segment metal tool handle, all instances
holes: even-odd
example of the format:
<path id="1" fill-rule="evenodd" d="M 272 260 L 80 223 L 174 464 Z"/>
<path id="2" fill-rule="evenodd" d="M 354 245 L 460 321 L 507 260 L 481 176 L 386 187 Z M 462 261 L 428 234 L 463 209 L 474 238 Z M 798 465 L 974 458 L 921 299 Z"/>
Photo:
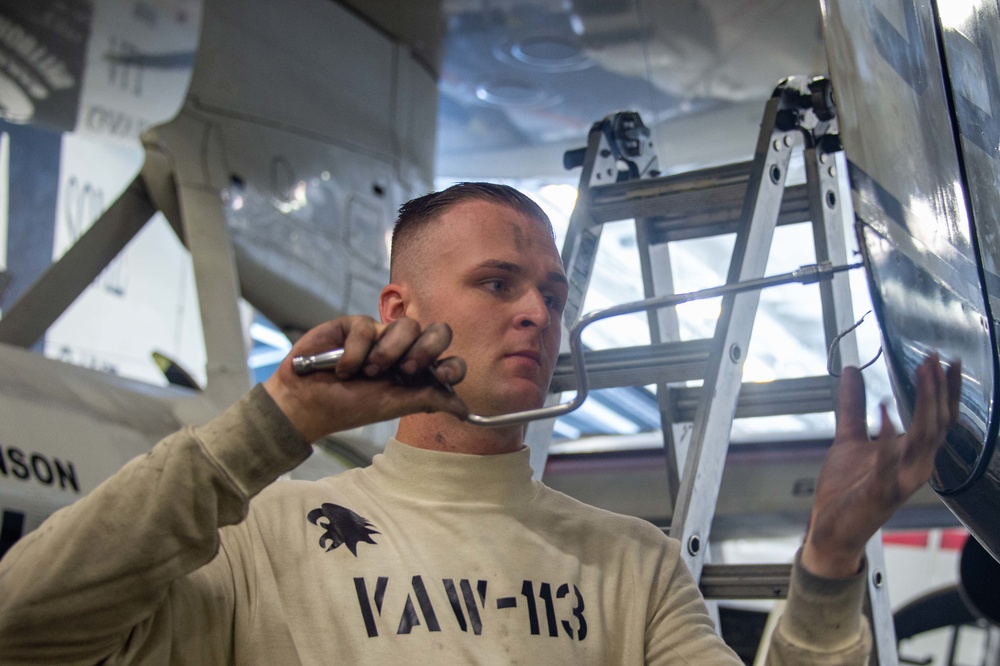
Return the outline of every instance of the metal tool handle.
<path id="1" fill-rule="evenodd" d="M 295 373 L 303 376 L 315 372 L 325 370 L 334 370 L 344 353 L 344 349 L 335 349 L 324 353 L 308 356 L 295 356 L 292 361 Z"/>
<path id="2" fill-rule="evenodd" d="M 586 361 L 581 337 L 584 329 L 597 321 L 621 315 L 673 306 L 683 303 L 792 283 L 808 284 L 832 278 L 834 274 L 860 267 L 862 263 L 834 266 L 829 262 L 803 266 L 792 272 L 679 294 L 671 294 L 618 305 L 586 314 L 571 327 L 569 337 L 571 358 L 577 382 L 576 394 L 571 400 L 556 405 L 494 416 L 470 414 L 465 419 L 472 424 L 488 427 L 499 427 L 525 424 L 531 421 L 558 417 L 574 411 L 584 402 L 589 392 L 589 386 L 586 371 Z M 293 359 L 293 366 L 297 374 L 304 375 L 316 371 L 334 369 L 344 350 L 338 349 L 312 356 L 298 356 Z"/>

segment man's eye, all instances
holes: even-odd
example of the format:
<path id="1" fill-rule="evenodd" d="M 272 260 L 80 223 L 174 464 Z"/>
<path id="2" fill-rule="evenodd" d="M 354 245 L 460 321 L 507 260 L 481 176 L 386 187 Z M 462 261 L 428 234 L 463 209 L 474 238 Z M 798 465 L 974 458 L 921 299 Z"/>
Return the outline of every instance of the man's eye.
<path id="1" fill-rule="evenodd" d="M 555 295 L 549 295 L 545 297 L 545 303 L 547 308 L 555 312 L 562 312 L 564 306 L 561 298 Z"/>
<path id="2" fill-rule="evenodd" d="M 495 280 L 490 280 L 485 283 L 486 287 L 490 290 L 499 293 L 506 291 L 507 287 L 506 281 L 498 279 L 493 279 Z"/>

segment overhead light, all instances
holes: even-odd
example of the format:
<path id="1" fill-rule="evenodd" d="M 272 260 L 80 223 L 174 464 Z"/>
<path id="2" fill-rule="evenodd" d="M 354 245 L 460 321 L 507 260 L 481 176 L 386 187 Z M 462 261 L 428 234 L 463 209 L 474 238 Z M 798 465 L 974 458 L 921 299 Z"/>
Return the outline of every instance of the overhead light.
<path id="1" fill-rule="evenodd" d="M 525 64 L 550 71 L 564 71 L 568 69 L 574 69 L 590 64 L 581 44 L 577 40 L 558 36 L 535 36 L 513 43 L 510 50 L 512 57 Z"/>
<path id="2" fill-rule="evenodd" d="M 575 36 L 559 34 L 537 34 L 507 42 L 494 49 L 494 54 L 497 59 L 503 62 L 529 68 L 536 71 L 549 72 L 561 72 L 581 70 L 589 67 L 594 64 L 585 51 L 582 44 Z"/>
<path id="3" fill-rule="evenodd" d="M 550 95 L 538 86 L 528 81 L 507 78 L 480 84 L 476 90 L 476 97 L 481 101 L 499 106 L 512 107 L 530 107 L 543 105 L 550 101 Z"/>

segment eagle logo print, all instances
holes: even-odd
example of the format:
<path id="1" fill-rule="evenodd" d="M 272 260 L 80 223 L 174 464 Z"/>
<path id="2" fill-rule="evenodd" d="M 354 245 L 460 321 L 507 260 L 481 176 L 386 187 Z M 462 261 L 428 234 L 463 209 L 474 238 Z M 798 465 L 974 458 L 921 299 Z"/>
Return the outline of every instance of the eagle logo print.
<path id="1" fill-rule="evenodd" d="M 308 521 L 326 530 L 319 539 L 319 546 L 329 552 L 344 543 L 353 555 L 357 558 L 357 544 L 362 541 L 376 545 L 371 535 L 380 534 L 367 519 L 344 507 L 330 503 L 324 503 L 320 508 L 314 509 L 307 514 Z"/>

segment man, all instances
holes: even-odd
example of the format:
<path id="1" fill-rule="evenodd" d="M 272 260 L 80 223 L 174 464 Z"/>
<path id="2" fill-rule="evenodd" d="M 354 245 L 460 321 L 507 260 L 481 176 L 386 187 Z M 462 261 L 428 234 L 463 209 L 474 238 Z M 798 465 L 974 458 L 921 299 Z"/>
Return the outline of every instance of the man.
<path id="1" fill-rule="evenodd" d="M 316 328 L 295 344 L 292 355 L 345 348 L 336 372 L 297 377 L 287 358 L 274 376 L 213 422 L 166 439 L 77 504 L 60 512 L 14 547 L 0 564 L 0 660 L 4 663 L 342 663 L 739 664 L 735 656 L 716 636 L 695 585 L 679 557 L 679 544 L 643 521 L 593 509 L 533 482 L 520 428 L 483 429 L 461 420 L 467 413 L 496 414 L 540 406 L 556 360 L 567 284 L 546 217 L 534 203 L 508 187 L 465 183 L 404 205 L 395 234 L 391 282 L 380 295 L 381 324 L 362 317 L 339 319 Z M 836 442 L 819 481 L 811 525 L 794 574 L 788 610 L 772 642 L 770 664 L 863 663 L 871 642 L 860 614 L 864 542 L 926 478 L 946 429 L 956 418 L 960 370 L 953 365 L 946 379 L 935 356 L 918 369 L 916 418 L 910 433 L 897 439 L 887 425 L 876 442 L 867 441 L 863 387 L 857 371 L 845 372 Z M 371 466 L 319 482 L 270 483 L 309 456 L 311 442 L 331 432 L 402 415 L 397 436 Z"/>

